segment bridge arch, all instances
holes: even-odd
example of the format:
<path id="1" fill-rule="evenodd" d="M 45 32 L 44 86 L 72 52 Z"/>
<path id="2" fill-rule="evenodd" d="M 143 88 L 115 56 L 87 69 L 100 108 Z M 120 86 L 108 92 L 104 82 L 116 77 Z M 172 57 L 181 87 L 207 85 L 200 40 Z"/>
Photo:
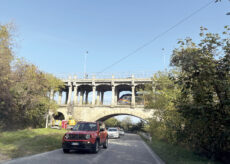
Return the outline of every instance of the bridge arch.
<path id="1" fill-rule="evenodd" d="M 127 108 L 115 108 L 111 109 L 103 108 L 98 109 L 96 109 L 90 119 L 92 121 L 96 121 L 101 120 L 99 121 L 104 121 L 109 118 L 114 116 L 123 115 L 127 115 L 134 116 L 143 120 L 147 121 L 147 119 L 151 117 L 153 113 L 153 111 L 147 111 L 142 108 L 137 108 L 133 109 Z M 97 110 L 97 112 L 95 111 Z"/>
<path id="2" fill-rule="evenodd" d="M 116 86 L 116 90 L 119 92 L 126 91 L 131 91 L 131 85 L 125 84 L 120 84 Z"/>
<path id="3" fill-rule="evenodd" d="M 78 91 L 84 91 L 91 92 L 92 90 L 92 85 L 87 84 L 83 84 L 78 86 Z"/>
<path id="4" fill-rule="evenodd" d="M 105 92 L 113 90 L 112 89 L 112 87 L 108 84 L 101 84 L 96 86 L 96 91 Z"/>
<path id="5" fill-rule="evenodd" d="M 140 116 L 128 114 L 126 113 L 118 113 L 120 114 L 115 114 L 107 115 L 103 117 L 96 120 L 97 121 L 102 121 L 103 122 L 110 118 L 121 115 L 133 116 L 145 121 L 147 121 L 147 119 L 145 118 L 141 118 Z"/>
<path id="6" fill-rule="evenodd" d="M 56 112 L 58 113 L 55 113 L 51 116 L 56 120 L 65 120 L 65 117 L 63 113 L 61 112 Z"/>

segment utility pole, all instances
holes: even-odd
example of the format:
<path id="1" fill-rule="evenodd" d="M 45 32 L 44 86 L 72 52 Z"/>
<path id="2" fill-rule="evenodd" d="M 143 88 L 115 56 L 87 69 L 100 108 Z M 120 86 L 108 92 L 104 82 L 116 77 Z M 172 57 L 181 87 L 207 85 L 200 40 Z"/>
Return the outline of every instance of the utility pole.
<path id="1" fill-rule="evenodd" d="M 86 63 L 88 52 L 87 50 L 86 53 L 84 55 L 84 78 L 87 78 L 86 71 Z"/>

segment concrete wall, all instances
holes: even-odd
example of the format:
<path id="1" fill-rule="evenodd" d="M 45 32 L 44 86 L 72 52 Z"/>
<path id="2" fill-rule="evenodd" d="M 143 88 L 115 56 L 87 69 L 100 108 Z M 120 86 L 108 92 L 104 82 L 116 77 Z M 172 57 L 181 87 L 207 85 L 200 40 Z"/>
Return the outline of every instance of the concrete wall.
<path id="1" fill-rule="evenodd" d="M 63 113 L 63 116 L 64 114 L 66 120 L 67 120 L 71 117 L 78 121 L 95 121 L 99 120 L 103 121 L 111 117 L 119 115 L 128 115 L 135 116 L 144 120 L 148 119 L 148 118 L 152 117 L 152 116 L 154 112 L 153 110 L 147 111 L 142 108 L 138 108 L 122 107 L 93 107 L 95 108 L 89 107 L 74 107 L 74 108 L 71 115 L 68 115 L 67 111 L 67 107 L 61 107 L 56 111 Z"/>

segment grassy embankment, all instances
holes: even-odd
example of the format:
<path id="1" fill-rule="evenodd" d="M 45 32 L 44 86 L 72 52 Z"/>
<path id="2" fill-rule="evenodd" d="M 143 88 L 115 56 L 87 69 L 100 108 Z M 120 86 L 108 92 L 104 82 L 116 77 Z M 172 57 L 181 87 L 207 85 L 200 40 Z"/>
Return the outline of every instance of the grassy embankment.
<path id="1" fill-rule="evenodd" d="M 166 142 L 158 139 L 156 138 L 152 138 L 152 142 L 148 141 L 142 137 L 143 139 L 152 149 L 166 164 L 220 164 L 219 162 L 215 162 L 210 160 L 205 157 L 202 157 L 189 150 L 184 147 L 177 145 L 173 145 Z"/>
<path id="2" fill-rule="evenodd" d="M 26 156 L 39 153 L 54 150 L 62 147 L 61 146 L 62 138 L 66 130 L 48 129 L 50 128 L 46 129 L 42 128 L 43 129 L 28 129 L 9 132 L 6 132 L 0 133 L 0 162 L 4 160 L 6 160 L 14 158 Z"/>

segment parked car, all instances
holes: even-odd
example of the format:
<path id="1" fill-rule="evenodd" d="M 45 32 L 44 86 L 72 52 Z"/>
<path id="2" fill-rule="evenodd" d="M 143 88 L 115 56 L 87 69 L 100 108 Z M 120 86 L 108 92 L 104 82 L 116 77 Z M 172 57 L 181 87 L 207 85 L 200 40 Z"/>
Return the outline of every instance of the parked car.
<path id="1" fill-rule="evenodd" d="M 120 137 L 118 128 L 114 127 L 113 128 L 112 127 L 108 128 L 107 132 L 108 130 L 108 138 L 119 138 Z"/>
<path id="2" fill-rule="evenodd" d="M 90 150 L 95 153 L 97 153 L 99 150 L 99 146 L 103 145 L 101 146 L 106 149 L 108 146 L 108 134 L 105 127 L 104 123 L 100 122 L 78 122 L 72 129 L 70 132 L 65 133 L 63 137 L 62 144 L 63 152 L 66 153 L 67 153 L 71 150 Z"/>
<path id="3" fill-rule="evenodd" d="M 119 130 L 119 135 L 124 136 L 125 134 L 124 130 L 121 128 Z"/>

